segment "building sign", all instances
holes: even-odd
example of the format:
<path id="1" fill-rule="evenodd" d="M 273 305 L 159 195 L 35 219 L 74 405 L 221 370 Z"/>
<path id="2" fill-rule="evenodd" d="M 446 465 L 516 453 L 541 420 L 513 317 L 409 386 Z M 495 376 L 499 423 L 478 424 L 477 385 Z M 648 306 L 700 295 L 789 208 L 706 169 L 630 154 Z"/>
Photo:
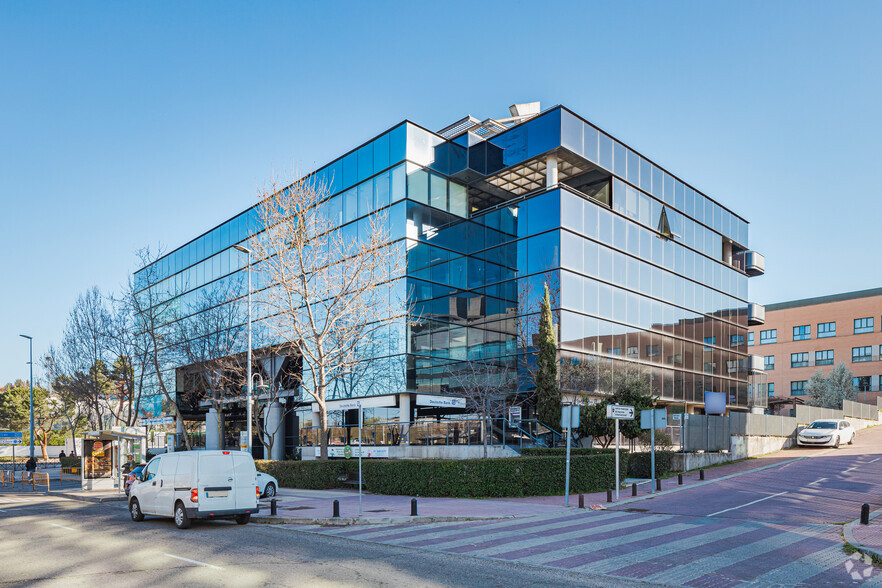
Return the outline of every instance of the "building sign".
<path id="1" fill-rule="evenodd" d="M 705 414 L 710 415 L 721 415 L 726 413 L 726 394 L 722 392 L 705 391 L 704 395 L 705 397 Z"/>
<path id="2" fill-rule="evenodd" d="M 327 411 L 337 411 L 358 409 L 359 405 L 363 408 L 393 407 L 396 403 L 396 397 L 392 395 L 380 396 L 328 401 L 326 403 L 326 407 Z M 319 412 L 319 407 L 318 403 L 312 403 L 311 407 L 313 412 Z"/>
<path id="3" fill-rule="evenodd" d="M 454 408 L 465 408 L 466 404 L 466 399 L 461 397 L 453 397 L 432 395 L 418 394 L 416 396 L 416 405 L 419 406 L 445 407 Z"/>
<path id="4" fill-rule="evenodd" d="M 362 447 L 356 446 L 337 446 L 335 447 L 328 447 L 328 458 L 340 458 L 359 457 L 359 453 L 363 451 L 360 457 L 367 458 L 389 458 L 389 447 L 383 447 L 366 446 Z M 321 457 L 321 447 L 315 447 L 315 457 Z M 348 457 L 346 454 L 347 447 L 350 449 Z"/>

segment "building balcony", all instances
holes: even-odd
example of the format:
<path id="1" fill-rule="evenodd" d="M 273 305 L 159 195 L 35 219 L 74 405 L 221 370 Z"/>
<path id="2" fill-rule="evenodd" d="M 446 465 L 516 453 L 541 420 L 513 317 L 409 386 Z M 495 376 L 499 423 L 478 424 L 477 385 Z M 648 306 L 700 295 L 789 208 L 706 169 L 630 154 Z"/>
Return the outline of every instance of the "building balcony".
<path id="1" fill-rule="evenodd" d="M 748 303 L 748 325 L 751 326 L 763 325 L 765 321 L 765 308 L 763 305 L 756 303 Z"/>
<path id="2" fill-rule="evenodd" d="M 765 264 L 765 259 L 763 255 L 754 251 L 746 251 L 744 256 L 745 262 L 745 271 L 750 276 L 758 276 L 764 274 Z"/>
<path id="3" fill-rule="evenodd" d="M 754 355 L 750 355 L 748 359 L 748 369 L 749 373 L 753 373 L 760 372 L 764 371 L 764 360 L 762 356 Z"/>

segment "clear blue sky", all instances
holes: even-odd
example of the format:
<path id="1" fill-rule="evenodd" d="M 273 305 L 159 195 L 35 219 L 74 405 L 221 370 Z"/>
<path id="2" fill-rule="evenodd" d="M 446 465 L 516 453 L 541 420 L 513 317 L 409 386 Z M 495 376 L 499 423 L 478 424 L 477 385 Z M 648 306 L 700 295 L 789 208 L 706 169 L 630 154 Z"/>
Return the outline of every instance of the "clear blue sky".
<path id="1" fill-rule="evenodd" d="M 259 186 L 277 170 L 313 169 L 404 118 L 435 130 L 469 113 L 479 117 L 505 116 L 510 103 L 541 100 L 544 107 L 563 103 L 750 220 L 751 247 L 767 255 L 767 274 L 750 282 L 750 299 L 764 303 L 880 286 L 879 238 L 882 174 L 882 52 L 879 47 L 881 2 L 502 2 L 154 2 L 146 3 L 0 2 L 0 192 L 3 245 L 0 252 L 0 383 L 27 376 L 27 343 L 18 333 L 34 335 L 36 358 L 60 340 L 66 316 L 79 293 L 96 284 L 105 291 L 118 290 L 134 267 L 134 251 L 147 244 L 175 247 L 251 205 Z"/>

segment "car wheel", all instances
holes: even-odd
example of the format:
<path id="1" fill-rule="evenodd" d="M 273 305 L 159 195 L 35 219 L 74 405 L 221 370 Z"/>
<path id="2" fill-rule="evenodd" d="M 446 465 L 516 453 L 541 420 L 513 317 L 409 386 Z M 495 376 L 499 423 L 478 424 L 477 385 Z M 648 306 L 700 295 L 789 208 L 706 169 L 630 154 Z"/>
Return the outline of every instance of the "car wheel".
<path id="1" fill-rule="evenodd" d="M 263 496 L 266 497 L 274 497 L 276 494 L 276 488 L 274 483 L 270 482 L 269 482 L 265 488 Z"/>
<path id="2" fill-rule="evenodd" d="M 133 521 L 138 522 L 143 521 L 144 515 L 140 508 L 139 501 L 135 498 L 133 498 L 130 503 L 130 514 Z"/>
<path id="3" fill-rule="evenodd" d="M 174 520 L 177 528 L 182 529 L 187 529 L 191 527 L 191 522 L 182 503 L 178 502 L 175 506 L 174 515 Z"/>
<path id="4" fill-rule="evenodd" d="M 837 437 L 835 443 L 833 447 L 835 448 L 839 448 L 840 446 L 840 438 L 837 434 Z"/>
<path id="5" fill-rule="evenodd" d="M 848 443 L 850 445 L 854 443 L 855 438 L 856 434 L 853 434 L 851 438 Z"/>
<path id="6" fill-rule="evenodd" d="M 243 525 L 247 524 L 250 520 L 251 515 L 249 514 L 243 514 L 241 515 L 237 515 L 235 518 L 236 523 L 239 525 Z"/>

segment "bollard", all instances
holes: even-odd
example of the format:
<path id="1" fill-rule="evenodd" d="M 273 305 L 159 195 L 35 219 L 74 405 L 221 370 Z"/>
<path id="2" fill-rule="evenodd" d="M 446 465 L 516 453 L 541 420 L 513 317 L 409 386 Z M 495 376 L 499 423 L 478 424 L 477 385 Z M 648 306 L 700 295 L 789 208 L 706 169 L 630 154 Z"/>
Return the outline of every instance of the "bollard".
<path id="1" fill-rule="evenodd" d="M 699 479 L 701 480 L 705 480 L 705 474 L 703 469 L 700 469 L 699 472 Z"/>
<path id="2" fill-rule="evenodd" d="M 584 500 L 584 495 L 580 494 L 579 496 L 578 507 L 582 509 L 586 508 L 585 507 Z"/>
<path id="3" fill-rule="evenodd" d="M 409 516 L 418 516 L 417 511 L 417 500 L 416 498 L 412 498 L 411 503 L 411 515 Z"/>
<path id="4" fill-rule="evenodd" d="M 637 490 L 637 485 L 636 483 L 632 483 L 632 496 L 637 496 L 638 491 Z"/>
<path id="5" fill-rule="evenodd" d="M 869 525 L 869 515 L 870 509 L 869 504 L 866 503 L 861 506 L 860 524 L 865 525 Z"/>
<path id="6" fill-rule="evenodd" d="M 682 473 L 678 473 L 678 485 L 682 485 L 683 483 L 683 477 Z"/>
<path id="7" fill-rule="evenodd" d="M 333 504 L 333 515 L 331 515 L 335 518 L 339 518 L 340 516 L 339 501 L 334 499 Z"/>
<path id="8" fill-rule="evenodd" d="M 277 500 L 275 499 L 271 499 L 270 506 L 270 514 L 273 516 L 277 515 Z"/>
<path id="9" fill-rule="evenodd" d="M 607 502 L 612 502 L 612 489 L 607 488 Z"/>
<path id="10" fill-rule="evenodd" d="M 661 491 L 661 479 L 657 478 L 656 481 L 656 491 Z"/>

